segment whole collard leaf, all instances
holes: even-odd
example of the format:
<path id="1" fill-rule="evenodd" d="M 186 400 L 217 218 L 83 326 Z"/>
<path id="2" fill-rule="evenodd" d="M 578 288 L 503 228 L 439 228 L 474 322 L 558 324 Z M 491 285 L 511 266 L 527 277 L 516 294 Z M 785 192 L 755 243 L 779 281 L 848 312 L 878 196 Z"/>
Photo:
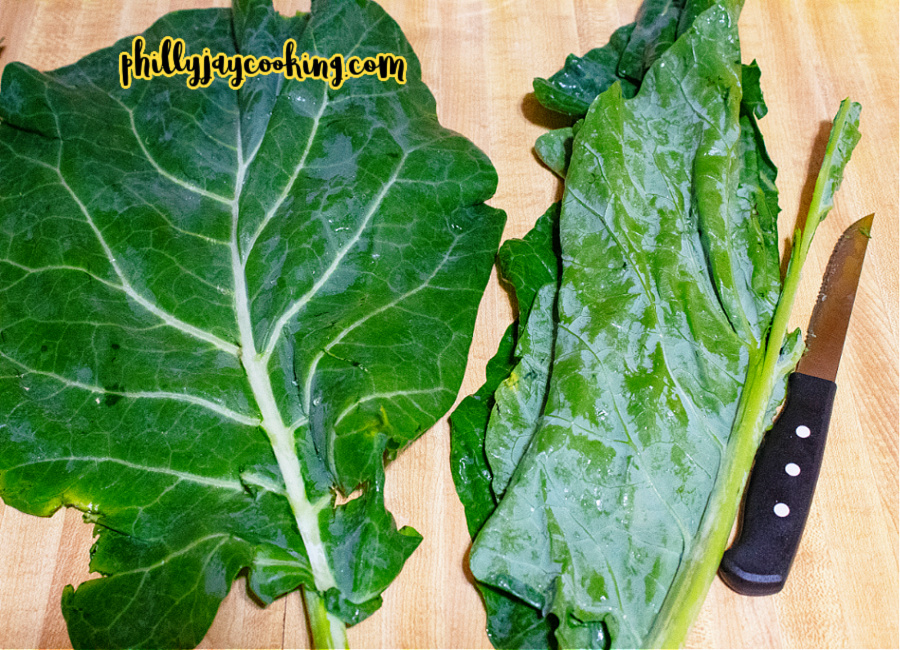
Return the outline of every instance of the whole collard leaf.
<path id="1" fill-rule="evenodd" d="M 370 614 L 421 538 L 412 528 L 397 528 L 383 500 L 383 463 L 433 424 L 453 402 L 461 381 L 477 309 L 505 219 L 483 203 L 495 191 L 496 175 L 487 158 L 468 141 L 438 125 L 433 97 L 421 81 L 419 63 L 396 23 L 369 0 L 314 0 L 311 13 L 281 18 L 267 0 L 236 0 L 233 8 L 168 14 L 143 34 L 149 52 L 166 36 L 183 39 L 191 52 L 280 56 L 285 38 L 297 39 L 298 51 L 325 57 L 393 53 L 408 62 L 406 84 L 366 77 L 348 80 L 336 91 L 320 80 L 289 81 L 277 74 L 248 79 L 238 92 L 219 79 L 203 90 L 189 90 L 181 76 L 118 85 L 118 57 L 131 38 L 50 74 L 12 63 L 4 70 L 0 102 L 0 497 L 23 512 L 47 516 L 62 506 L 78 507 L 97 528 L 90 569 L 103 575 L 63 594 L 63 611 L 75 646 L 190 647 L 200 642 L 237 573 L 248 568 L 251 591 L 264 603 L 303 586 L 317 644 L 344 644 L 343 626 Z"/>

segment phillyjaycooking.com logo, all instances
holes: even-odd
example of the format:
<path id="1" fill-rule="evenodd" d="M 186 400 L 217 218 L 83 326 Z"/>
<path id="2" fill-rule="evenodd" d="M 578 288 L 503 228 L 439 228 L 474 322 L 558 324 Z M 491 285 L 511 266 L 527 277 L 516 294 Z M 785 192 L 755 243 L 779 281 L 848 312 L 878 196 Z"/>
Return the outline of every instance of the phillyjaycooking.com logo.
<path id="1" fill-rule="evenodd" d="M 133 79 L 148 80 L 158 76 L 187 75 L 186 84 L 190 89 L 207 88 L 217 77 L 227 79 L 231 89 L 239 89 L 248 78 L 275 73 L 296 80 L 315 79 L 327 81 L 332 89 L 339 89 L 346 79 L 367 76 L 377 76 L 382 82 L 393 78 L 399 85 L 406 82 L 407 65 L 404 57 L 382 52 L 372 57 L 345 57 L 339 53 L 327 58 L 305 53 L 297 54 L 297 45 L 294 39 L 285 40 L 281 57 L 214 54 L 206 47 L 201 54 L 187 55 L 183 39 L 164 38 L 156 51 L 146 52 L 146 42 L 142 36 L 133 38 L 131 52 L 122 52 L 119 57 L 119 76 L 121 87 L 128 89 Z"/>

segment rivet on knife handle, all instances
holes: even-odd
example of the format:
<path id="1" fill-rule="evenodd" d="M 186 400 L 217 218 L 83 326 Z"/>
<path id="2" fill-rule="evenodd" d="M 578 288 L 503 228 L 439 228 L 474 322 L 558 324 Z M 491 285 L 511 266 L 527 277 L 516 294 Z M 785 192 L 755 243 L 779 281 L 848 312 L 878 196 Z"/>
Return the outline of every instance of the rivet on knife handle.
<path id="1" fill-rule="evenodd" d="M 741 594 L 754 596 L 769 595 L 780 591 L 784 585 L 802 536 L 822 461 L 836 387 L 833 382 L 796 372 L 789 377 L 788 400 L 777 422 L 767 434 L 757 455 L 745 498 L 741 525 L 736 541 L 724 554 L 719 571 L 720 578 L 731 588 Z"/>

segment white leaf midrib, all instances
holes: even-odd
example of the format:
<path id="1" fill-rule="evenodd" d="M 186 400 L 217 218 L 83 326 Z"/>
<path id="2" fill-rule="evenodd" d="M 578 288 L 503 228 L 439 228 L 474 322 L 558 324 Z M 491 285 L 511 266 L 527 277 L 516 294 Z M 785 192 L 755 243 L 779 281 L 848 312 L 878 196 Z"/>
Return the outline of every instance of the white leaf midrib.
<path id="1" fill-rule="evenodd" d="M 294 429 L 285 424 L 277 404 L 268 370 L 268 356 L 260 355 L 257 351 L 254 336 L 246 274 L 239 246 L 240 200 L 248 167 L 254 158 L 244 161 L 239 118 L 237 132 L 237 168 L 234 197 L 232 201 L 232 228 L 230 252 L 234 286 L 234 307 L 240 339 L 241 361 L 262 418 L 261 427 L 266 433 L 272 446 L 284 483 L 286 496 L 293 512 L 310 564 L 316 590 L 322 593 L 337 585 L 330 567 L 318 523 L 318 512 L 330 504 L 330 500 L 312 504 L 307 496 L 294 436 Z"/>

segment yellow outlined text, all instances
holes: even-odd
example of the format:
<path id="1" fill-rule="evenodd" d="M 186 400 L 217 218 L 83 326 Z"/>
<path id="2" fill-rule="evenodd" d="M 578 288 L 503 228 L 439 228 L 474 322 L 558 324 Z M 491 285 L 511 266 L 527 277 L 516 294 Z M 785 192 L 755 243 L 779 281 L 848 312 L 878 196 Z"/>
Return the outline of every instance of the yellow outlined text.
<path id="1" fill-rule="evenodd" d="M 141 35 L 133 38 L 131 52 L 121 52 L 119 58 L 119 80 L 122 87 L 128 89 L 134 79 L 147 80 L 160 76 L 187 75 L 186 84 L 191 89 L 208 87 L 216 77 L 227 79 L 231 89 L 239 89 L 248 78 L 275 73 L 296 80 L 315 79 L 327 81 L 332 89 L 339 89 L 346 79 L 367 75 L 376 76 L 382 81 L 393 79 L 401 85 L 406 83 L 407 64 L 404 57 L 386 53 L 363 58 L 353 56 L 346 59 L 339 53 L 327 58 L 304 52 L 298 55 L 296 42 L 293 38 L 285 41 L 281 57 L 213 54 L 206 47 L 201 54 L 187 55 L 183 39 L 163 38 L 157 51 L 146 52 L 146 41 Z"/>

